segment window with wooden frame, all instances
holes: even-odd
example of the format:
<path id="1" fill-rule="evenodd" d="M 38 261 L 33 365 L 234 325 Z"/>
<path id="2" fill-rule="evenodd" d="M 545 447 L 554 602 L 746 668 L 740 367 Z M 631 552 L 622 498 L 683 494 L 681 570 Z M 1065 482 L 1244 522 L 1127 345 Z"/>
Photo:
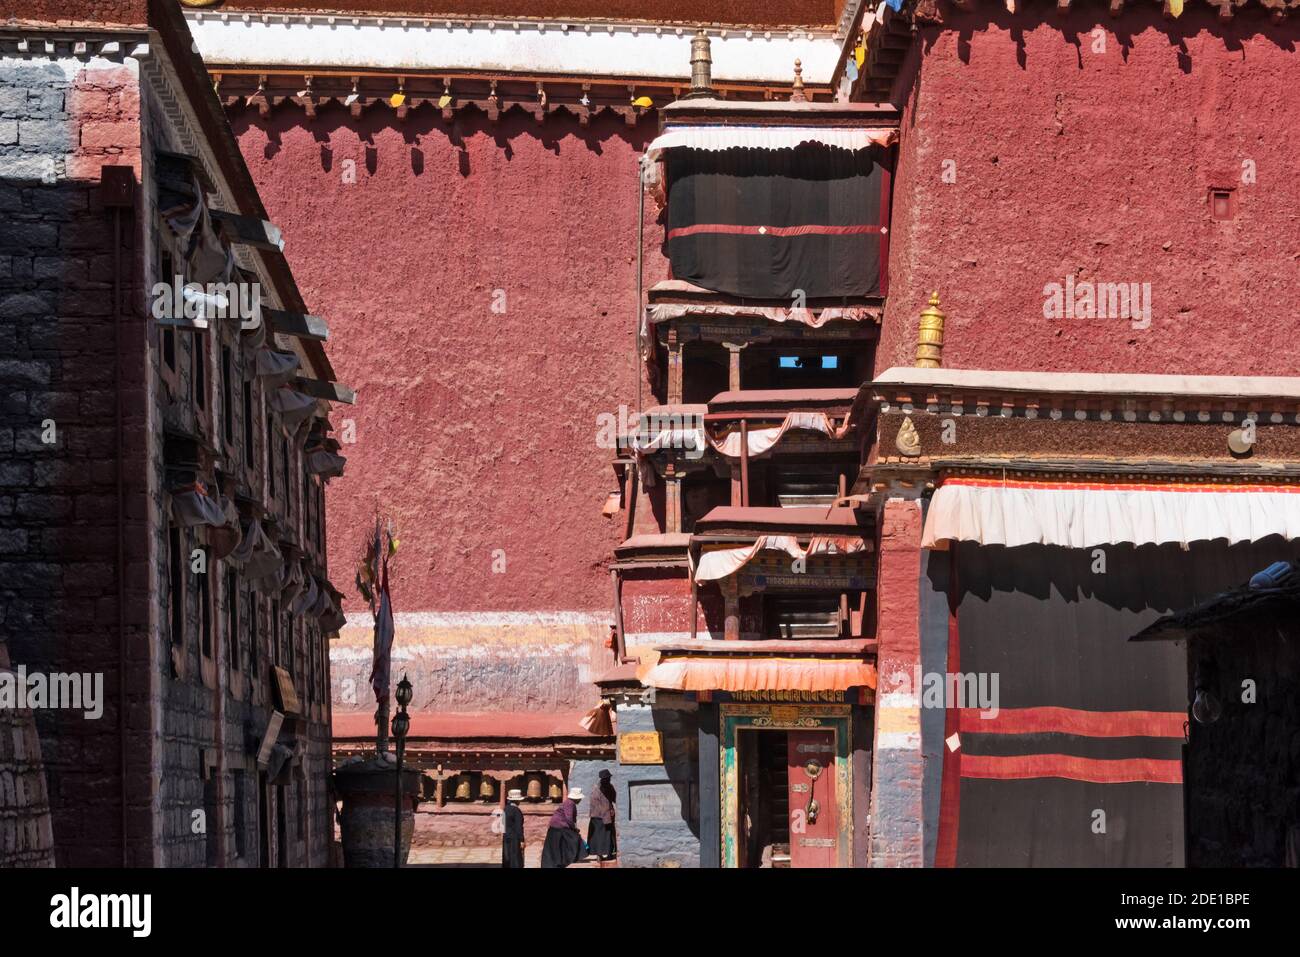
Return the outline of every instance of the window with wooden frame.
<path id="1" fill-rule="evenodd" d="M 179 675 L 182 671 L 184 658 L 186 612 L 184 535 L 180 526 L 169 523 L 167 530 L 168 615 L 169 635 L 175 673 Z"/>
<path id="2" fill-rule="evenodd" d="M 315 485 L 315 493 L 317 504 L 317 519 L 315 528 L 317 549 L 320 554 L 324 555 L 324 527 L 325 523 L 324 498 L 324 481 L 318 481 Z"/>
<path id="3" fill-rule="evenodd" d="M 197 587 L 199 608 L 200 646 L 201 652 L 204 658 L 211 659 L 213 655 L 212 609 L 211 604 L 212 595 L 208 570 L 205 563 L 204 572 L 197 576 Z"/>
<path id="4" fill-rule="evenodd" d="M 291 519 L 293 512 L 293 498 L 294 486 L 290 480 L 291 473 L 289 467 L 290 460 L 289 451 L 289 439 L 286 434 L 281 440 L 280 445 L 281 454 L 282 484 L 284 492 L 284 514 L 287 519 Z"/>
<path id="5" fill-rule="evenodd" d="M 221 408 L 223 436 L 228 450 L 234 450 L 235 444 L 234 405 L 233 380 L 234 372 L 232 351 L 229 345 L 221 344 Z"/>
<path id="6" fill-rule="evenodd" d="M 277 667 L 282 665 L 282 622 L 280 610 L 280 603 L 278 599 L 271 601 L 271 614 L 272 664 Z"/>
<path id="7" fill-rule="evenodd" d="M 259 657 L 261 602 L 258 592 L 249 587 L 246 597 L 246 604 L 249 614 L 249 632 L 248 671 L 251 679 L 256 681 L 259 676 Z"/>
<path id="8" fill-rule="evenodd" d="M 269 499 L 274 500 L 276 496 L 275 460 L 273 449 L 273 438 L 275 434 L 274 420 L 272 415 L 268 413 L 266 419 L 265 446 L 265 465 L 267 476 L 267 493 Z"/>
<path id="9" fill-rule="evenodd" d="M 193 333 L 191 354 L 192 368 L 191 384 L 193 402 L 197 409 L 205 412 L 207 408 L 207 375 L 208 367 L 207 344 L 207 331 Z"/>
<path id="10" fill-rule="evenodd" d="M 315 645 L 315 631 L 307 621 L 304 625 L 304 645 L 305 667 L 308 691 L 308 702 L 313 703 L 318 700 L 317 693 L 317 659 L 314 651 Z"/>
<path id="11" fill-rule="evenodd" d="M 243 382 L 242 390 L 243 410 L 243 459 L 247 472 L 251 475 L 254 469 L 255 455 L 255 444 L 253 396 L 253 383 L 250 378 Z"/>
<path id="12" fill-rule="evenodd" d="M 228 566 L 225 577 L 225 590 L 227 605 L 227 620 L 228 664 L 232 675 L 241 671 L 241 660 L 239 616 L 240 607 L 237 570 Z"/>
<path id="13" fill-rule="evenodd" d="M 173 327 L 165 325 L 158 325 L 162 376 L 173 393 L 178 389 L 177 334 Z M 175 262 L 170 246 L 161 233 L 155 232 L 155 241 L 158 252 L 158 269 L 157 282 L 172 284 L 175 278 Z"/>

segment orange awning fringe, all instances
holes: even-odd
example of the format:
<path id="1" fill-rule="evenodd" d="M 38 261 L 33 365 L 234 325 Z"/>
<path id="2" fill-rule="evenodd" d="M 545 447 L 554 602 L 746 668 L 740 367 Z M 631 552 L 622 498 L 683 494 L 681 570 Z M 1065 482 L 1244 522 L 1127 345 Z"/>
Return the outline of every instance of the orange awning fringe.
<path id="1" fill-rule="evenodd" d="M 876 688 L 877 673 L 874 665 L 862 660 L 815 658 L 769 657 L 722 658 L 718 657 L 669 657 L 659 659 L 657 663 L 649 662 L 639 677 L 643 684 L 663 690 L 690 691 L 844 691 L 857 687 Z"/>

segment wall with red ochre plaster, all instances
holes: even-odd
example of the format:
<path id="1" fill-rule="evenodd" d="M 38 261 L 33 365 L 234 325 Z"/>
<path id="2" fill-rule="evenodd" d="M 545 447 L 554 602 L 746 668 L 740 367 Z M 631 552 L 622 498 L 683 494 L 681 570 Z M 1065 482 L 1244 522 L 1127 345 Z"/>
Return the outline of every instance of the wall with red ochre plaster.
<path id="1" fill-rule="evenodd" d="M 634 357 L 636 311 L 637 159 L 656 129 L 653 116 L 631 129 L 619 118 L 600 116 L 586 129 L 561 113 L 539 126 L 531 116 L 510 113 L 494 125 L 475 112 L 447 124 L 427 107 L 399 125 L 385 106 L 355 119 L 335 108 L 310 121 L 296 108 L 282 108 L 263 121 L 255 111 L 237 112 L 231 120 L 270 215 L 289 239 L 285 252 L 309 306 L 330 322 L 329 353 L 341 382 L 358 390 L 355 408 L 336 407 L 332 419 L 337 431 L 354 418 L 357 443 L 344 446 L 348 471 L 328 492 L 330 563 L 335 581 L 350 594 L 354 566 L 376 509 L 396 521 L 401 545 L 392 573 L 396 611 L 613 611 L 607 565 L 622 533 L 624 515 L 602 518 L 601 507 L 617 483 L 611 467 L 614 451 L 597 447 L 598 415 L 635 405 L 641 367 Z M 667 276 L 655 210 L 646 204 L 646 285 Z M 502 556 L 506 571 L 494 573 L 494 560 Z"/>
<path id="2" fill-rule="evenodd" d="M 1219 374 L 1296 374 L 1293 343 L 1300 334 L 1297 229 L 1300 225 L 1300 181 L 1294 174 L 1294 144 L 1300 129 L 1300 61 L 1295 50 L 1300 24 L 1271 24 L 1260 11 L 1246 10 L 1226 25 L 1197 4 L 1176 21 L 1130 7 L 1117 19 L 1098 3 L 1062 16 L 1042 5 L 1014 18 L 986 4 L 970 15 L 950 16 L 943 27 L 925 26 L 917 37 L 924 50 L 918 79 L 906 89 L 892 232 L 890 295 L 876 369 L 913 364 L 917 318 L 931 290 L 939 290 L 946 317 L 945 367 Z M 1151 327 L 1137 330 L 1127 319 L 1045 319 L 1044 284 L 1063 283 L 1069 272 L 1079 281 L 1151 283 Z M 1207 200 L 1211 187 L 1235 188 L 1236 218 L 1213 222 Z M 1242 182 L 1248 163 L 1253 164 L 1255 183 Z M 943 182 L 946 161 L 957 179 Z"/>

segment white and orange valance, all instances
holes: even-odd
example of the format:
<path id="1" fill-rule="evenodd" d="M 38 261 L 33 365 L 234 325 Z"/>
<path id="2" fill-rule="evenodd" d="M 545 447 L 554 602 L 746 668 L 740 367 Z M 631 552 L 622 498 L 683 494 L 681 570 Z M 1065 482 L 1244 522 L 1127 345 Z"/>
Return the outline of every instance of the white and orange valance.
<path id="1" fill-rule="evenodd" d="M 924 525 L 922 547 L 933 547 L 947 541 L 968 541 L 988 545 L 1015 546 L 1037 544 L 1082 548 L 1111 544 L 1177 544 L 1222 539 L 1234 544 L 1278 535 L 1288 540 L 1300 538 L 1300 485 L 1175 483 L 1163 484 L 1020 480 L 964 477 L 947 479 L 933 495 Z"/>
<path id="2" fill-rule="evenodd" d="M 862 537 L 844 536 L 816 536 L 811 538 L 807 547 L 802 547 L 794 535 L 761 535 L 752 543 L 740 547 L 716 549 L 704 552 L 699 558 L 692 571 L 696 582 L 720 580 L 731 576 L 766 550 L 782 551 L 794 559 L 805 559 L 816 556 L 847 555 L 869 550 L 871 546 Z"/>
<path id="3" fill-rule="evenodd" d="M 638 677 L 645 686 L 663 690 L 695 692 L 706 691 L 751 692 L 795 691 L 846 691 L 852 688 L 876 688 L 877 674 L 875 665 L 862 659 L 817 657 L 810 655 L 781 654 L 768 656 L 732 657 L 673 656 L 647 660 L 638 670 Z"/>
<path id="4" fill-rule="evenodd" d="M 712 437 L 703 427 L 686 427 L 663 428 L 643 439 L 641 435 L 633 435 L 633 446 L 636 453 L 642 457 L 664 449 L 702 450 L 706 444 L 725 457 L 732 459 L 740 459 L 742 450 L 740 431 L 734 430 L 721 438 Z M 822 412 L 789 412 L 778 426 L 749 430 L 747 436 L 748 456 L 753 457 L 760 456 L 771 449 L 792 429 L 819 433 L 833 440 L 842 440 L 852 428 L 851 416 L 846 416 L 840 426 L 835 426 L 829 416 Z"/>

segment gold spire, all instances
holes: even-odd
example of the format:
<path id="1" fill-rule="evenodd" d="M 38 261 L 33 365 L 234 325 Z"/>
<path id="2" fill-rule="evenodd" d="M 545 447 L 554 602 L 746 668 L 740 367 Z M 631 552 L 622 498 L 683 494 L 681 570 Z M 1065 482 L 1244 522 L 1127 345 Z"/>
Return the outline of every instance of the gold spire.
<path id="1" fill-rule="evenodd" d="M 941 368 L 945 315 L 939 308 L 940 301 L 937 291 L 931 293 L 928 306 L 921 311 L 916 356 L 916 366 L 923 368 Z"/>
<path id="2" fill-rule="evenodd" d="M 791 102 L 805 102 L 804 86 L 802 78 L 802 67 L 800 59 L 796 59 L 794 65 L 794 77 L 792 93 L 790 99 Z"/>

